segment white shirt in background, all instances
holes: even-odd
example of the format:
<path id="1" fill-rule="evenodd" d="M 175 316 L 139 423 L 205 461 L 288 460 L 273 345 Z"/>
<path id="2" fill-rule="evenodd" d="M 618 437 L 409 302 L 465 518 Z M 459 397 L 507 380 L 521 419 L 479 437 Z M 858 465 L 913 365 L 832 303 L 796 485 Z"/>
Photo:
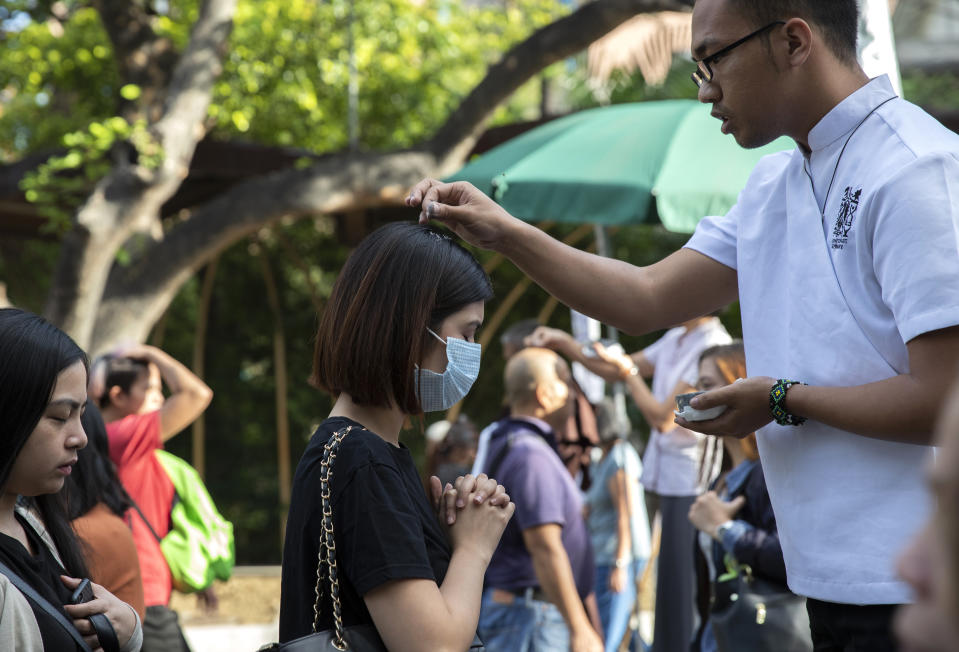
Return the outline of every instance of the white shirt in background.
<path id="1" fill-rule="evenodd" d="M 653 428 L 644 455 L 641 482 L 645 489 L 666 496 L 695 496 L 705 489 L 700 483 L 699 467 L 706 436 L 677 426 L 665 433 Z M 700 323 L 696 328 L 689 332 L 683 327 L 672 328 L 653 344 L 643 350 L 643 354 L 655 367 L 651 388 L 652 395 L 660 402 L 674 401 L 673 392 L 680 380 L 695 388 L 698 381 L 698 363 L 701 353 L 711 346 L 730 343 L 732 339 L 719 320 L 714 317 Z"/>

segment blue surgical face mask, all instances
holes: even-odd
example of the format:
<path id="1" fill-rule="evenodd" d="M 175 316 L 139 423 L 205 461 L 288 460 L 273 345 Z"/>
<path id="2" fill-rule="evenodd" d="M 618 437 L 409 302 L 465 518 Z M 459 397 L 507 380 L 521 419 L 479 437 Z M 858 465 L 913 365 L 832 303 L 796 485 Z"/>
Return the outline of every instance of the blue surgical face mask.
<path id="1" fill-rule="evenodd" d="M 442 411 L 448 409 L 461 400 L 466 395 L 477 378 L 480 366 L 481 345 L 457 338 L 447 338 L 446 342 L 430 329 L 426 330 L 446 346 L 448 360 L 446 370 L 441 374 L 430 370 L 417 368 L 414 372 L 416 393 L 424 412 Z"/>

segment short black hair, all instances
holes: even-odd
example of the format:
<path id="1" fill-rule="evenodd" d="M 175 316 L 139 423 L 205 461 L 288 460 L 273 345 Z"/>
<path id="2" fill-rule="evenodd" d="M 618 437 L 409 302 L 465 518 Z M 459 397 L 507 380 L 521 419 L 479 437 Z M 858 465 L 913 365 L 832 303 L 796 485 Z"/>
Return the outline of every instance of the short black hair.
<path id="1" fill-rule="evenodd" d="M 448 234 L 430 227 L 406 222 L 394 222 L 379 228 L 364 239 L 346 261 L 320 319 L 315 346 L 312 383 L 335 396 L 345 392 L 358 404 L 379 407 L 398 406 L 405 414 L 421 414 L 422 410 L 415 393 L 414 369 L 422 362 L 430 336 L 427 329 L 438 330 L 444 319 L 472 303 L 489 300 L 493 295 L 491 283 L 484 270 L 470 253 Z"/>
<path id="2" fill-rule="evenodd" d="M 777 21 L 798 17 L 820 29 L 825 43 L 840 61 L 847 64 L 854 64 L 857 60 L 858 19 L 859 13 L 857 0 L 729 0 L 730 7 L 741 12 L 743 16 L 755 22 L 757 27 Z"/>
<path id="3" fill-rule="evenodd" d="M 97 359 L 94 364 L 94 368 L 99 370 L 99 366 L 103 365 L 103 392 L 98 398 L 99 408 L 106 408 L 111 404 L 110 389 L 116 385 L 125 394 L 129 394 L 132 386 L 142 375 L 149 372 L 149 364 L 147 360 L 117 356 L 109 354 Z"/>

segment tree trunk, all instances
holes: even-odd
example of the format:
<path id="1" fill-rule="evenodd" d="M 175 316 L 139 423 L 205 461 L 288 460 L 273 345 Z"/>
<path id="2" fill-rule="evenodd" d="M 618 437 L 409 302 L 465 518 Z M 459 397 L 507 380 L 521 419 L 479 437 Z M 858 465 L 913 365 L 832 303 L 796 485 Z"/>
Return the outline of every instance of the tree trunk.
<path id="1" fill-rule="evenodd" d="M 264 279 L 267 297 L 274 323 L 273 333 L 277 451 L 278 484 L 279 492 L 279 511 L 281 518 L 279 537 L 281 550 L 285 534 L 287 514 L 290 506 L 292 480 L 290 452 L 290 437 L 288 413 L 288 392 L 285 335 L 282 308 L 276 281 L 265 250 L 261 245 L 258 250 L 257 257 L 260 262 Z"/>
<path id="2" fill-rule="evenodd" d="M 219 258 L 212 259 L 204 271 L 195 333 L 192 368 L 195 374 L 203 380 L 205 373 L 205 356 L 211 299 Z M 193 424 L 192 431 L 192 465 L 197 471 L 201 478 L 205 478 L 205 417 L 202 411 Z"/>

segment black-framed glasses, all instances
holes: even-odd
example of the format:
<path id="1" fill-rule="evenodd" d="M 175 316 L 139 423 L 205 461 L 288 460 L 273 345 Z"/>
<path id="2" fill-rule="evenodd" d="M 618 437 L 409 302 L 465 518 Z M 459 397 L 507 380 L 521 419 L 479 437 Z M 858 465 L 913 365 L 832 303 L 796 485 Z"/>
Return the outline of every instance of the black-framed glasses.
<path id="1" fill-rule="evenodd" d="M 730 52 L 730 51 L 769 29 L 776 26 L 785 24 L 785 21 L 775 21 L 758 29 L 744 37 L 710 55 L 699 60 L 693 60 L 697 65 L 697 70 L 691 74 L 691 78 L 697 87 L 701 87 L 704 83 L 712 81 L 713 75 L 710 64 L 720 57 Z"/>

